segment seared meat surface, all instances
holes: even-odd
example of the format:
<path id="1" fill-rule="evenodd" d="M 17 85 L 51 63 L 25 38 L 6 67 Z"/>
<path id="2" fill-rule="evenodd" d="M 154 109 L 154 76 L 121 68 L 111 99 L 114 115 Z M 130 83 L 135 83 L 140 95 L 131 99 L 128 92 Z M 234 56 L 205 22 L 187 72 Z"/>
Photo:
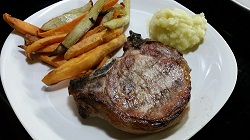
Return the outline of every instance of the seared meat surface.
<path id="1" fill-rule="evenodd" d="M 153 41 L 149 39 L 142 39 L 140 35 L 130 31 L 130 35 L 123 47 L 124 51 L 123 56 L 112 60 L 100 69 L 77 79 L 71 80 L 68 88 L 69 94 L 73 96 L 77 106 L 79 113 L 83 118 L 94 117 L 98 117 L 102 118 L 118 129 L 128 132 L 138 134 L 147 133 L 151 133 L 159 131 L 169 127 L 179 122 L 186 114 L 188 112 L 189 106 L 191 86 L 190 73 L 190 69 L 186 61 L 181 54 L 175 49 L 169 46 L 164 45 L 159 42 Z"/>

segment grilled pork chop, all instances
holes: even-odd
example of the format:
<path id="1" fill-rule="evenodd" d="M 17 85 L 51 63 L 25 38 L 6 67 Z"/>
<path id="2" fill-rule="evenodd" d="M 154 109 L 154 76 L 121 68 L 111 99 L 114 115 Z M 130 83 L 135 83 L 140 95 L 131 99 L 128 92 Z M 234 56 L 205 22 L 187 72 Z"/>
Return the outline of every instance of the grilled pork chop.
<path id="1" fill-rule="evenodd" d="M 72 95 L 76 103 L 80 116 L 84 118 L 93 117 L 98 117 L 102 118 L 118 129 L 128 132 L 138 134 L 151 133 L 159 131 L 169 127 L 179 122 L 189 110 L 189 106 L 191 86 L 190 75 L 190 69 L 182 54 L 175 49 L 158 42 L 147 39 L 142 39 L 140 35 L 131 31 L 130 30 L 130 35 L 123 47 L 124 51 L 123 56 L 114 59 L 98 70 L 77 79 L 71 80 L 68 89 L 70 95 Z"/>

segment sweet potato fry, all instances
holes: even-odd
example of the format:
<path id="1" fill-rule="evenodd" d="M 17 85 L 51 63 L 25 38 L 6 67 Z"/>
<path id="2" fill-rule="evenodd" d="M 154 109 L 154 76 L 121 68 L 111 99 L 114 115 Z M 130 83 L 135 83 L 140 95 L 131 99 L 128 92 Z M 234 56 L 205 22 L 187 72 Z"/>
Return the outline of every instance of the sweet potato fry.
<path id="1" fill-rule="evenodd" d="M 45 47 L 39 49 L 34 52 L 43 53 L 50 53 L 54 51 L 59 44 L 60 43 L 55 43 L 50 45 L 49 45 Z"/>
<path id="2" fill-rule="evenodd" d="M 26 34 L 24 35 L 25 45 L 29 45 L 38 40 L 42 38 L 40 37 L 28 34 Z"/>
<path id="3" fill-rule="evenodd" d="M 31 45 L 27 46 L 26 52 L 25 52 L 27 57 L 31 59 L 32 59 L 31 54 L 39 49 L 40 49 L 49 45 L 60 42 L 65 38 L 66 34 L 60 34 L 58 35 L 51 36 L 43 38 L 42 38 L 32 43 Z"/>
<path id="4" fill-rule="evenodd" d="M 37 36 L 39 34 L 37 34 L 40 29 L 40 28 L 34 25 L 27 22 L 11 16 L 10 14 L 6 13 L 4 13 L 3 16 L 3 18 L 12 28 L 25 35 L 26 34 Z"/>
<path id="5" fill-rule="evenodd" d="M 79 41 L 80 41 L 94 34 L 104 30 L 107 28 L 101 25 L 100 25 L 98 26 L 97 26 L 87 32 L 83 35 Z"/>
<path id="6" fill-rule="evenodd" d="M 101 44 L 109 41 L 120 35 L 123 31 L 123 28 L 119 28 L 115 30 L 109 30 L 111 29 L 101 31 L 86 38 L 82 40 L 68 49 L 64 55 L 64 57 L 67 61 L 68 60 L 79 55 L 84 53 L 92 49 Z"/>
<path id="7" fill-rule="evenodd" d="M 105 56 L 103 60 L 98 64 L 97 69 L 102 67 L 107 61 L 109 59 L 110 59 L 108 55 L 106 56 Z"/>
<path id="8" fill-rule="evenodd" d="M 72 21 L 65 24 L 56 28 L 54 28 L 54 29 L 43 32 L 39 31 L 41 32 L 38 32 L 38 35 L 41 37 L 45 37 L 59 34 L 68 33 L 79 23 L 79 21 L 83 19 L 86 15 L 86 13 L 83 14 L 77 18 L 73 20 Z"/>
<path id="9" fill-rule="evenodd" d="M 119 49 L 118 49 L 114 51 L 105 56 L 103 60 L 99 63 L 96 69 L 98 69 L 102 67 L 102 65 L 103 67 L 105 63 L 114 56 L 115 52 L 116 54 Z"/>
<path id="10" fill-rule="evenodd" d="M 102 12 L 106 11 L 116 4 L 118 1 L 119 0 L 110 0 L 106 1 L 102 9 Z"/>
<path id="11" fill-rule="evenodd" d="M 42 80 L 46 85 L 52 85 L 64 80 L 75 77 L 76 76 L 82 72 L 90 69 L 98 64 L 103 60 L 106 55 L 119 48 L 123 45 L 126 40 L 126 36 L 123 34 L 122 34 L 116 38 L 89 51 L 75 58 L 73 58 L 69 60 L 64 64 L 54 69 L 47 74 Z"/>
<path id="12" fill-rule="evenodd" d="M 49 57 L 49 53 L 36 53 L 37 56 L 39 60 L 43 61 L 41 62 L 45 62 L 45 63 L 50 65 L 56 68 L 57 67 L 58 67 L 63 64 L 67 62 L 66 59 L 65 61 L 63 55 L 60 55 Z"/>
<path id="13" fill-rule="evenodd" d="M 53 52 L 53 51 L 59 44 L 60 43 L 56 43 L 49 45 L 35 51 L 33 52 L 40 53 L 49 53 Z M 28 47 L 29 46 L 24 45 L 20 45 L 17 47 L 19 47 L 26 51 Z"/>
<path id="14" fill-rule="evenodd" d="M 51 56 L 57 55 L 63 53 L 65 53 L 68 48 L 69 48 L 77 42 L 91 27 L 93 27 L 94 24 L 104 4 L 105 0 L 98 0 L 93 6 L 83 19 L 81 19 L 75 27 L 69 32 L 65 38 L 60 44 L 55 51 L 51 53 Z"/>

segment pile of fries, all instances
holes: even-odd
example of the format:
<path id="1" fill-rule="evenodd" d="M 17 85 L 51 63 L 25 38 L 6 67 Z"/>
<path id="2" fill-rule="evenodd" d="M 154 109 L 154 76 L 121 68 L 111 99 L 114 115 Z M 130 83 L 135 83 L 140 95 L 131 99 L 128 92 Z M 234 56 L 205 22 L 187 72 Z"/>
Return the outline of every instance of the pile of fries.
<path id="1" fill-rule="evenodd" d="M 41 61 L 54 67 L 48 74 L 43 77 L 42 82 L 49 86 L 64 80 L 76 77 L 81 76 L 96 69 L 101 67 L 107 60 L 113 56 L 114 52 L 120 49 L 126 40 L 126 37 L 124 33 L 124 27 L 128 25 L 130 20 L 130 0 L 124 0 L 118 4 L 118 0 L 98 0 L 93 4 L 92 0 L 91 0 L 80 8 L 73 9 L 49 20 L 40 27 L 14 17 L 7 13 L 3 13 L 3 19 L 14 29 L 22 34 L 25 40 L 25 44 L 18 46 L 25 51 L 25 55 L 32 60 L 33 55 L 36 55 Z"/>

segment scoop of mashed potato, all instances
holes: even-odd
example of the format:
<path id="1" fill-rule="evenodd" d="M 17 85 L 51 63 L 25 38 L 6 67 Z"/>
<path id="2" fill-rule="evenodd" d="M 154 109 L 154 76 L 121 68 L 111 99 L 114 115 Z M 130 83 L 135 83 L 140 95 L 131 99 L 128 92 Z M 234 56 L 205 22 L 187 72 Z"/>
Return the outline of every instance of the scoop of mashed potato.
<path id="1" fill-rule="evenodd" d="M 154 40 L 156 40 L 176 48 L 177 49 L 182 52 L 189 48 L 191 48 L 200 43 L 203 39 L 205 35 L 206 29 L 206 25 L 207 21 L 205 18 L 204 13 L 198 14 L 194 14 L 192 15 L 180 9 L 176 8 L 171 9 L 169 8 L 163 8 L 156 12 L 151 19 L 149 23 L 149 36 Z"/>

